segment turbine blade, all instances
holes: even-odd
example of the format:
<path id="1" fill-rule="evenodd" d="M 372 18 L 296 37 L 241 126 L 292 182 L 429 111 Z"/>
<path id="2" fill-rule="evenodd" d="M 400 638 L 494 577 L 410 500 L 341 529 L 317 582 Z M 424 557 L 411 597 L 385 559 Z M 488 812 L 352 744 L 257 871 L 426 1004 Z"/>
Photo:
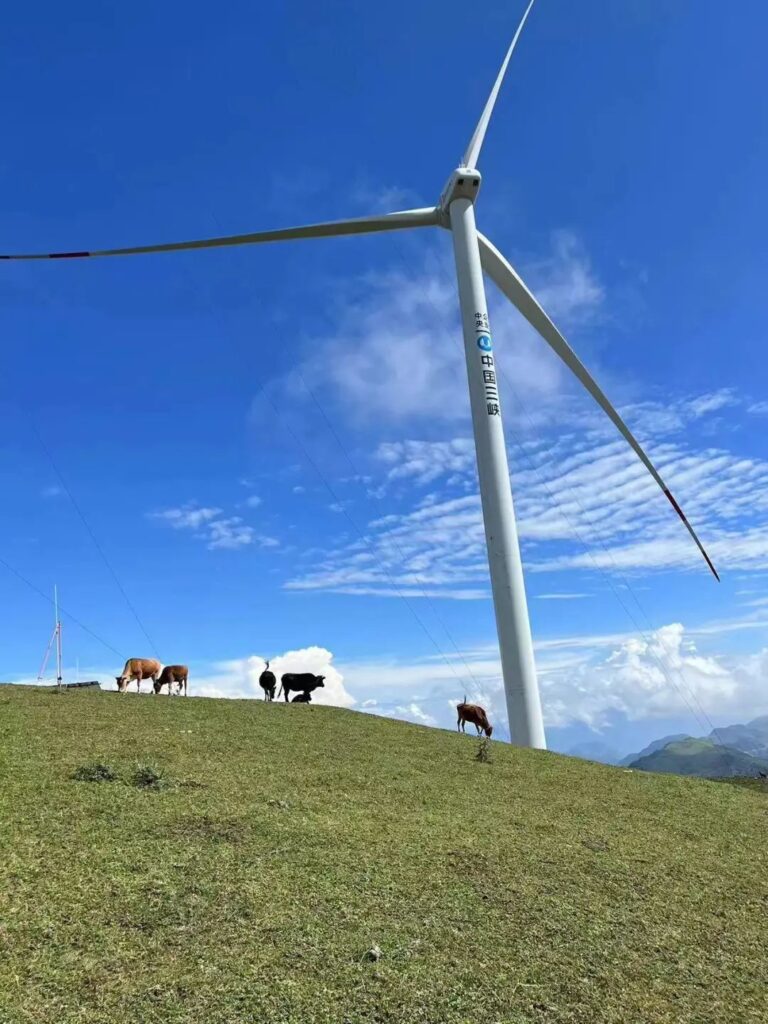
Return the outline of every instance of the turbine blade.
<path id="1" fill-rule="evenodd" d="M 665 495 L 687 529 L 716 579 L 720 578 L 706 550 L 674 497 L 652 462 L 598 384 L 571 348 L 514 269 L 488 239 L 478 232 L 481 261 L 484 270 L 497 286 L 574 374 L 607 415 L 637 455 Z"/>
<path id="2" fill-rule="evenodd" d="M 530 0 L 511 43 L 497 77 L 482 114 L 462 160 L 462 166 L 475 169 L 494 107 L 513 52 L 517 43 L 535 0 Z"/>
<path id="3" fill-rule="evenodd" d="M 170 243 L 99 250 L 25 254 L 0 255 L 0 260 L 33 260 L 117 256 L 232 246 L 312 238 L 333 237 L 380 232 L 437 225 L 438 221 L 437 209 L 425 208 L 361 218 L 238 235 Z"/>

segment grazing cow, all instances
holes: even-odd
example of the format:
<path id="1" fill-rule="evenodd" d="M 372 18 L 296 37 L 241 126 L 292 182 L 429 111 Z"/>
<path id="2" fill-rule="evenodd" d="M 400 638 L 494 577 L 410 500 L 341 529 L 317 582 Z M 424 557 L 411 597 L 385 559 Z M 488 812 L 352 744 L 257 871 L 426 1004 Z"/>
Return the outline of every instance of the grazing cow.
<path id="1" fill-rule="evenodd" d="M 154 683 L 154 693 L 159 694 L 163 686 L 168 685 L 168 695 L 171 696 L 173 691 L 173 684 L 177 683 L 177 695 L 181 694 L 183 687 L 184 695 L 187 696 L 188 668 L 186 665 L 170 665 L 164 667 L 159 677 Z"/>
<path id="2" fill-rule="evenodd" d="M 291 703 L 311 703 L 311 692 L 303 692 L 292 698 Z"/>
<path id="3" fill-rule="evenodd" d="M 480 705 L 467 703 L 465 694 L 464 702 L 457 704 L 458 721 L 456 728 L 464 733 L 466 721 L 475 725 L 478 736 L 483 730 L 488 738 L 492 736 L 492 727 L 489 722 L 486 712 Z"/>
<path id="4" fill-rule="evenodd" d="M 299 691 L 307 694 L 319 687 L 324 687 L 324 676 L 317 676 L 311 673 L 284 673 L 281 679 L 281 688 L 278 697 L 283 691 L 285 702 L 288 702 L 290 690 Z"/>
<path id="5" fill-rule="evenodd" d="M 264 691 L 264 698 L 267 702 L 274 700 L 277 683 L 276 676 L 269 668 L 269 661 L 267 660 L 265 669 L 261 674 L 259 680 L 259 684 Z"/>
<path id="6" fill-rule="evenodd" d="M 129 685 L 135 678 L 137 682 L 137 690 L 139 693 L 142 679 L 151 679 L 153 683 L 156 683 L 161 671 L 161 663 L 155 659 L 129 658 L 126 662 L 122 672 L 116 679 L 119 692 L 126 692 Z"/>

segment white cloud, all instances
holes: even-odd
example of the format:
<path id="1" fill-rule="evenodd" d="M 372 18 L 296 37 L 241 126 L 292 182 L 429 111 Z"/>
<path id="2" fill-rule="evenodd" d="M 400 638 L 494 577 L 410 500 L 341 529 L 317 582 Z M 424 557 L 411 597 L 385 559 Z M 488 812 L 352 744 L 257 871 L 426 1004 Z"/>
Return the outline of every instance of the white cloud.
<path id="1" fill-rule="evenodd" d="M 160 520 L 175 529 L 189 529 L 196 530 L 218 517 L 222 514 L 222 509 L 215 507 L 198 507 L 191 503 L 180 507 L 175 507 L 149 513 L 150 518 Z"/>
<path id="2" fill-rule="evenodd" d="M 585 593 L 542 593 L 533 595 L 538 600 L 573 600 L 586 598 L 592 595 Z"/>
<path id="3" fill-rule="evenodd" d="M 159 521 L 174 529 L 192 531 L 196 537 L 204 541 L 210 550 L 234 550 L 245 546 L 256 545 L 262 548 L 276 548 L 280 543 L 274 538 L 260 534 L 251 526 L 243 522 L 242 517 L 224 515 L 223 510 L 217 507 L 201 507 L 192 502 L 179 507 L 174 507 L 148 513 L 148 518 Z"/>
<path id="4" fill-rule="evenodd" d="M 690 631 L 674 622 L 645 634 L 564 637 L 536 644 L 536 658 L 546 725 L 553 728 L 580 722 L 598 730 L 606 726 L 611 715 L 620 714 L 631 720 L 691 718 L 691 729 L 709 733 L 711 720 L 744 721 L 768 711 L 768 692 L 763 684 L 768 672 L 768 648 L 743 656 L 715 656 L 697 651 L 694 635 L 713 635 L 728 628 L 727 623 Z M 454 704 L 465 695 L 485 706 L 493 723 L 506 721 L 506 708 L 497 650 L 492 646 L 411 661 L 364 662 L 344 665 L 345 681 L 364 710 L 418 722 L 429 716 L 436 725 L 455 728 Z"/>
<path id="5" fill-rule="evenodd" d="M 709 732 L 711 719 L 743 721 L 768 711 L 768 697 L 764 684 L 768 662 L 768 649 L 750 655 L 726 656 L 702 655 L 693 641 L 694 633 L 705 634 L 705 630 L 686 631 L 680 623 L 673 623 L 640 637 L 628 636 L 605 648 L 561 648 L 577 656 L 567 667 L 548 666 L 544 657 L 541 666 L 542 697 L 551 725 L 560 725 L 577 720 L 596 728 L 604 727 L 609 712 L 620 712 L 631 720 L 685 716 L 696 722 L 701 731 Z"/>
<path id="6" fill-rule="evenodd" d="M 694 418 L 698 418 L 706 414 L 719 410 L 724 407 L 736 405 L 738 400 L 733 389 L 729 388 L 724 388 L 708 395 L 704 395 L 692 400 L 688 404 L 688 408 L 691 414 Z"/>
<path id="7" fill-rule="evenodd" d="M 387 468 L 386 477 L 389 482 L 409 479 L 421 485 L 426 485 L 438 479 L 457 474 L 461 477 L 469 476 L 475 468 L 474 444 L 470 438 L 456 438 L 444 441 L 407 440 L 381 443 L 375 453 L 375 458 Z"/>
<path id="8" fill-rule="evenodd" d="M 270 658 L 270 667 L 279 679 L 284 672 L 309 672 L 325 676 L 323 687 L 315 690 L 312 695 L 312 703 L 349 707 L 357 702 L 345 687 L 343 675 L 333 663 L 333 654 L 325 648 L 314 646 L 308 648 L 293 650 Z M 194 686 L 194 694 L 200 696 L 244 699 L 264 697 L 258 679 L 265 666 L 265 659 L 254 655 L 244 658 L 225 661 L 215 664 L 211 672 L 195 678 L 190 677 L 190 687 Z"/>
<path id="9" fill-rule="evenodd" d="M 423 725 L 434 726 L 438 724 L 435 717 L 426 713 L 416 702 L 412 702 L 406 706 L 397 706 L 394 710 L 392 717 L 400 718 Z"/>
<path id="10" fill-rule="evenodd" d="M 418 202 L 411 190 L 394 185 L 388 186 L 374 186 L 366 182 L 359 182 L 352 190 L 350 198 L 352 203 L 361 208 L 368 214 L 379 213 L 389 213 L 408 208 Z"/>
<path id="11" fill-rule="evenodd" d="M 42 489 L 41 494 L 42 497 L 49 499 L 61 496 L 64 493 L 62 488 L 57 485 L 51 485 Z"/>
<path id="12" fill-rule="evenodd" d="M 219 549 L 233 550 L 254 543 L 256 536 L 253 528 L 243 523 L 241 517 L 234 516 L 213 521 L 209 523 L 208 548 L 212 550 Z"/>
<path id="13" fill-rule="evenodd" d="M 570 570 L 631 573 L 665 570 L 707 572 L 701 556 L 650 475 L 609 423 L 595 428 L 563 430 L 554 440 L 548 434 L 515 441 L 510 450 L 517 519 L 527 571 L 540 573 Z M 477 599 L 487 594 L 487 570 L 483 524 L 477 489 L 473 441 L 462 435 L 449 440 L 409 439 L 379 443 L 372 460 L 381 469 L 379 494 L 394 493 L 407 500 L 407 507 L 367 521 L 364 537 L 331 550 L 287 582 L 289 589 L 341 591 L 362 594 L 401 593 Z M 648 450 L 720 570 L 768 571 L 768 461 L 746 457 L 723 447 L 694 444 L 690 423 L 711 417 L 734 400 L 732 392 L 717 392 L 668 402 L 663 408 L 651 402 L 631 410 L 642 421 L 640 433 Z"/>
<path id="14" fill-rule="evenodd" d="M 415 420 L 460 421 L 468 416 L 468 401 L 454 272 L 449 254 L 429 253 L 420 269 L 369 274 L 359 279 L 336 312 L 336 329 L 331 336 L 312 340 L 313 356 L 303 365 L 303 376 L 315 383 L 319 390 L 333 393 L 347 414 L 356 419 L 381 424 Z M 602 303 L 602 289 L 593 277 L 585 255 L 571 236 L 557 235 L 552 255 L 529 268 L 531 282 L 550 313 L 568 329 L 590 321 Z M 533 398 L 542 402 L 559 391 L 565 373 L 559 363 L 506 299 L 493 292 L 489 297 L 494 337 L 508 375 Z"/>
<path id="15" fill-rule="evenodd" d="M 262 503 L 262 498 L 257 495 L 250 495 L 244 502 L 245 506 L 252 509 L 259 507 Z"/>

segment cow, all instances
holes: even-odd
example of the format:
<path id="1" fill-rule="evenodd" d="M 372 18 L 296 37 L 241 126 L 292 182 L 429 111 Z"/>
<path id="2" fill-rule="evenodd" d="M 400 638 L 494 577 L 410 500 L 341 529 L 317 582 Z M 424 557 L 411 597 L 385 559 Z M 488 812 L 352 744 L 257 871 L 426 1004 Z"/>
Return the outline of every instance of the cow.
<path id="1" fill-rule="evenodd" d="M 458 720 L 457 725 L 457 730 L 464 732 L 466 721 L 475 725 L 478 736 L 483 731 L 490 738 L 493 731 L 485 711 L 480 705 L 466 703 L 466 694 L 463 702 L 457 705 Z"/>
<path id="2" fill-rule="evenodd" d="M 311 703 L 311 692 L 303 692 L 292 698 L 291 703 Z"/>
<path id="3" fill-rule="evenodd" d="M 259 678 L 259 684 L 264 691 L 264 699 L 268 702 L 274 700 L 277 682 L 275 674 L 269 668 L 270 661 L 267 661 L 265 669 L 261 674 Z"/>
<path id="4" fill-rule="evenodd" d="M 142 679 L 151 679 L 153 683 L 156 683 L 161 671 L 161 663 L 155 659 L 129 658 L 126 662 L 121 674 L 116 679 L 119 692 L 126 692 L 129 685 L 135 678 L 137 682 L 137 692 L 140 692 Z"/>
<path id="5" fill-rule="evenodd" d="M 317 676 L 311 673 L 284 673 L 281 678 L 281 686 L 278 697 L 282 691 L 286 703 L 289 699 L 289 694 L 291 690 L 298 691 L 308 694 L 318 687 L 324 687 L 324 676 Z"/>
<path id="6" fill-rule="evenodd" d="M 189 671 L 187 665 L 169 665 L 164 667 L 158 679 L 154 681 L 154 693 L 159 695 L 163 686 L 168 685 L 168 695 L 171 696 L 173 692 L 173 684 L 177 683 L 177 695 L 181 694 L 183 688 L 184 695 L 187 696 L 187 688 Z"/>

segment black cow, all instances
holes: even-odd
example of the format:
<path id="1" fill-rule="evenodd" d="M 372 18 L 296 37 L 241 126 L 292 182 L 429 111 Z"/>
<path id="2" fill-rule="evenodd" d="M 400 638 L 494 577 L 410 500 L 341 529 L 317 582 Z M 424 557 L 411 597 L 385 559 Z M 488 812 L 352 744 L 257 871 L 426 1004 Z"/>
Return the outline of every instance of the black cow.
<path id="1" fill-rule="evenodd" d="M 284 698 L 287 703 L 289 699 L 289 694 L 291 690 L 309 694 L 318 687 L 324 687 L 324 676 L 317 676 L 311 673 L 284 673 L 281 679 L 281 689 L 277 696 L 280 697 L 280 692 L 284 693 Z"/>
<path id="2" fill-rule="evenodd" d="M 311 693 L 307 692 L 303 692 L 292 698 L 291 703 L 311 703 Z"/>
<path id="3" fill-rule="evenodd" d="M 259 680 L 259 684 L 264 691 L 265 701 L 270 701 L 274 700 L 277 682 L 275 674 L 269 670 L 269 661 L 267 661 L 265 669 L 261 674 Z"/>

